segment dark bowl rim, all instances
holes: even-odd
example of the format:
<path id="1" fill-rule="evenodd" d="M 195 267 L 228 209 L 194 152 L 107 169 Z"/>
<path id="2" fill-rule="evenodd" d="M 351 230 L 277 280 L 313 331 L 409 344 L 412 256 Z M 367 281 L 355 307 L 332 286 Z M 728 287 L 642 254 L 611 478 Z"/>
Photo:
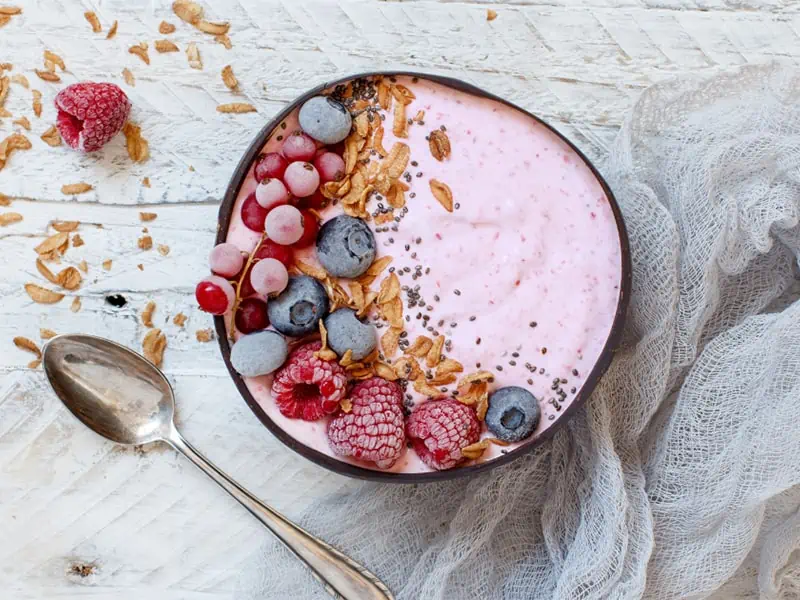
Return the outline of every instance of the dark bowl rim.
<path id="1" fill-rule="evenodd" d="M 215 317 L 215 329 L 224 361 L 237 388 L 249 407 L 267 429 L 284 444 L 305 458 L 320 466 L 339 474 L 366 480 L 395 483 L 420 483 L 441 481 L 474 475 L 499 467 L 538 447 L 551 438 L 585 403 L 610 365 L 622 339 L 624 321 L 629 302 L 632 276 L 629 241 L 621 210 L 610 187 L 594 165 L 571 141 L 543 119 L 508 101 L 469 83 L 450 77 L 419 72 L 387 70 L 366 72 L 345 76 L 316 86 L 294 100 L 264 126 L 254 139 L 236 167 L 219 210 L 217 235 L 215 245 L 225 241 L 234 204 L 253 162 L 272 133 L 289 114 L 305 101 L 327 89 L 355 79 L 378 76 L 405 76 L 426 79 L 478 97 L 494 100 L 519 111 L 546 127 L 571 148 L 585 163 L 599 182 L 611 205 L 618 231 L 621 255 L 621 274 L 618 305 L 609 335 L 599 357 L 582 388 L 558 419 L 536 439 L 490 461 L 441 471 L 418 473 L 394 473 L 369 469 L 339 460 L 316 450 L 295 439 L 270 419 L 249 391 L 242 377 L 234 370 L 230 361 L 230 345 L 223 317 Z"/>

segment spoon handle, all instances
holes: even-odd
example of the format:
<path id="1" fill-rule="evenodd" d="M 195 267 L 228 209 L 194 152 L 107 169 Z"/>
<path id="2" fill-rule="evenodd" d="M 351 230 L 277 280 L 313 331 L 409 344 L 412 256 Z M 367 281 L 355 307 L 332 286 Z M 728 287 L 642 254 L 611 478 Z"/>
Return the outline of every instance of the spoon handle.
<path id="1" fill-rule="evenodd" d="M 261 502 L 220 470 L 187 442 L 173 426 L 169 436 L 164 440 L 185 456 L 197 467 L 217 483 L 259 520 L 291 551 L 310 568 L 312 574 L 336 600 L 394 600 L 392 593 L 374 574 L 337 550 L 309 533 L 273 509 Z"/>

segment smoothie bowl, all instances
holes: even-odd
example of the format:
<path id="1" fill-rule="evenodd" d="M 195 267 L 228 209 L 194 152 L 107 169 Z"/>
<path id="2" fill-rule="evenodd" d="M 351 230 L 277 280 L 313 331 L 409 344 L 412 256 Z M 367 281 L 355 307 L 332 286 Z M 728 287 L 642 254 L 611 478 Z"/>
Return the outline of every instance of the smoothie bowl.
<path id="1" fill-rule="evenodd" d="M 211 275 L 200 282 L 195 293 L 202 309 L 216 315 L 216 328 L 224 360 L 243 398 L 266 427 L 289 447 L 318 464 L 341 474 L 382 481 L 425 482 L 472 474 L 505 463 L 544 442 L 581 406 L 609 365 L 620 338 L 631 283 L 627 238 L 619 209 L 606 183 L 579 150 L 542 120 L 482 90 L 453 79 L 410 73 L 377 73 L 350 77 L 316 88 L 295 101 L 260 132 L 236 169 L 220 210 L 217 243 L 209 258 Z"/>

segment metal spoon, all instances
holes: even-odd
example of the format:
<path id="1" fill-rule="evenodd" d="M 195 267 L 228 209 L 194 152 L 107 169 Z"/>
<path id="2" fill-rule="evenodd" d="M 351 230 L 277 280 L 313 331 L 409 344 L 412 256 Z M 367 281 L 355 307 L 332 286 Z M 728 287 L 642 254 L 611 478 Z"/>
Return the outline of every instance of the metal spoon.
<path id="1" fill-rule="evenodd" d="M 162 372 L 140 355 L 114 342 L 94 336 L 72 334 L 53 337 L 45 346 L 43 356 L 44 370 L 55 392 L 70 411 L 88 427 L 111 441 L 128 445 L 138 445 L 158 441 L 165 442 L 181 453 L 238 501 L 270 530 L 290 550 L 311 569 L 312 573 L 334 598 L 341 600 L 394 600 L 392 593 L 374 574 L 329 545 L 315 537 L 257 499 L 216 467 L 185 440 L 174 425 L 174 392 Z"/>

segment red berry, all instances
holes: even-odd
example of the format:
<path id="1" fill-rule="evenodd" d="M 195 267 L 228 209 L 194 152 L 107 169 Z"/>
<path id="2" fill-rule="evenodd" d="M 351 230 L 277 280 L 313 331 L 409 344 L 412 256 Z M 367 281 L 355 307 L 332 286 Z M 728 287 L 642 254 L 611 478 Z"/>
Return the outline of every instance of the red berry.
<path id="1" fill-rule="evenodd" d="M 343 156 L 345 152 L 345 148 L 344 141 L 342 141 L 335 144 L 327 146 L 327 151 Z"/>
<path id="2" fill-rule="evenodd" d="M 313 342 L 299 347 L 293 351 L 282 368 L 276 372 L 272 387 L 272 395 L 281 413 L 288 418 L 297 418 L 309 421 L 315 421 L 336 411 L 346 392 L 347 377 L 343 368 L 336 361 L 325 361 L 315 357 L 313 353 L 321 349 L 321 342 Z"/>
<path id="3" fill-rule="evenodd" d="M 59 92 L 55 99 L 55 105 L 58 110 L 57 119 L 57 127 L 62 138 L 71 148 L 86 152 L 97 151 L 120 131 L 128 117 L 131 105 L 127 96 L 118 86 L 108 83 L 83 82 L 70 85 Z"/>
<path id="4" fill-rule="evenodd" d="M 311 209 L 320 210 L 326 207 L 329 201 L 322 193 L 321 189 L 317 189 L 311 196 L 297 199 L 297 207 L 303 209 Z"/>
<path id="5" fill-rule="evenodd" d="M 315 158 L 313 163 L 317 170 L 322 184 L 332 181 L 337 181 L 344 176 L 345 166 L 345 162 L 340 155 L 329 152 L 325 152 Z"/>
<path id="6" fill-rule="evenodd" d="M 315 243 L 318 231 L 319 231 L 319 223 L 314 215 L 309 210 L 302 210 L 301 212 L 303 224 L 303 232 L 299 240 L 292 245 L 296 248 L 302 248 L 307 247 Z"/>
<path id="7" fill-rule="evenodd" d="M 254 258 L 258 259 L 269 258 L 274 258 L 282 262 L 288 270 L 293 264 L 294 256 L 292 247 L 278 244 L 271 240 L 267 239 L 254 254 Z M 240 296 L 246 298 L 255 294 L 255 291 L 250 282 L 250 275 L 253 265 L 252 263 L 242 283 Z"/>
<path id="8" fill-rule="evenodd" d="M 438 470 L 450 469 L 464 460 L 461 449 L 478 441 L 480 436 L 480 425 L 474 411 L 469 407 L 453 399 L 446 398 L 426 402 L 417 407 L 408 418 L 406 424 L 406 433 L 420 459 L 431 468 Z"/>
<path id="9" fill-rule="evenodd" d="M 265 329 L 269 326 L 269 322 L 266 302 L 256 298 L 248 298 L 241 301 L 236 312 L 235 323 L 237 329 L 243 334 L 247 334 Z"/>
<path id="10" fill-rule="evenodd" d="M 235 293 L 231 284 L 226 280 L 218 276 L 210 276 L 198 283 L 196 287 L 195 294 L 198 304 L 203 311 L 216 315 L 221 315 L 226 313 L 231 307 L 235 298 Z"/>
<path id="11" fill-rule="evenodd" d="M 245 226 L 250 229 L 257 232 L 263 232 L 265 228 L 265 220 L 269 210 L 259 205 L 256 199 L 255 192 L 252 192 L 243 202 L 241 208 L 241 214 L 242 220 Z"/>
<path id="12" fill-rule="evenodd" d="M 398 384 L 375 377 L 360 383 L 354 387 L 350 395 L 352 409 L 350 413 L 341 412 L 332 419 L 328 428 L 329 443 L 336 454 L 373 462 L 380 468 L 390 468 L 402 454 L 405 442 L 404 419 L 402 408 L 402 391 Z"/>
<path id="13" fill-rule="evenodd" d="M 282 147 L 282 153 L 289 162 L 298 161 L 306 162 L 312 160 L 316 153 L 317 148 L 314 140 L 302 131 L 297 130 L 285 138 Z"/>
<path id="14" fill-rule="evenodd" d="M 274 152 L 260 155 L 254 169 L 254 177 L 259 183 L 268 178 L 282 178 L 285 170 L 289 163 L 280 153 Z"/>

